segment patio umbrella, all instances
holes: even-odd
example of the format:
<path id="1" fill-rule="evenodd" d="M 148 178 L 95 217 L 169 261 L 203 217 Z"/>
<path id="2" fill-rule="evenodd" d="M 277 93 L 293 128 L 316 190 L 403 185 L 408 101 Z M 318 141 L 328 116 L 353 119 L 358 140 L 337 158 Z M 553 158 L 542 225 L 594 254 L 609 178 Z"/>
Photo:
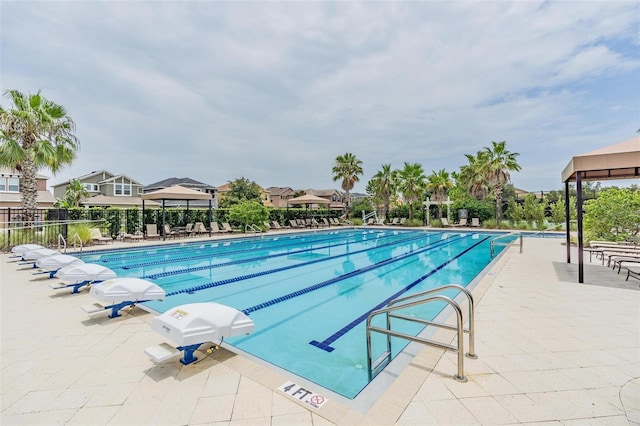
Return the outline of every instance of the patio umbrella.
<path id="1" fill-rule="evenodd" d="M 307 208 L 307 218 L 308 216 L 308 210 L 312 204 L 323 204 L 330 205 L 331 201 L 311 194 L 308 194 L 287 200 L 287 205 L 298 204 L 305 204 Z"/>

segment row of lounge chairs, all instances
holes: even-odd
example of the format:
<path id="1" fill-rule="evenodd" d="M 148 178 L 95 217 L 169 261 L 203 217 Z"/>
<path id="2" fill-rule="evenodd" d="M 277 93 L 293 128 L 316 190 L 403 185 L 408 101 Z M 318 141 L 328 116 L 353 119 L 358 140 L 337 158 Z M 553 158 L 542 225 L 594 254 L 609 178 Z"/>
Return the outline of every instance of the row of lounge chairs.
<path id="1" fill-rule="evenodd" d="M 635 278 L 640 280 L 640 245 L 634 242 L 629 241 L 621 242 L 599 241 L 590 241 L 589 246 L 583 249 L 590 253 L 590 262 L 595 254 L 596 259 L 601 259 L 603 265 L 610 267 L 620 273 L 626 269 L 626 281 L 630 278 Z"/>
<path id="2" fill-rule="evenodd" d="M 443 217 L 440 220 L 443 227 L 464 227 L 469 225 L 468 222 L 469 221 L 465 218 L 461 218 L 459 222 L 458 223 L 450 224 L 447 218 Z M 471 219 L 471 227 L 480 227 L 480 222 L 479 218 L 475 217 Z"/>
<path id="3" fill-rule="evenodd" d="M 189 223 L 184 227 L 172 227 L 166 223 L 164 227 L 164 234 L 159 232 L 157 224 L 146 224 L 146 234 L 143 238 L 150 239 L 159 239 L 163 237 L 168 238 L 186 237 L 212 233 L 217 234 L 239 232 L 232 228 L 228 222 L 223 222 L 222 224 L 218 224 L 218 222 L 211 222 L 208 228 L 201 222 L 196 222 L 195 224 Z M 125 241 L 127 237 L 125 233 Z"/>

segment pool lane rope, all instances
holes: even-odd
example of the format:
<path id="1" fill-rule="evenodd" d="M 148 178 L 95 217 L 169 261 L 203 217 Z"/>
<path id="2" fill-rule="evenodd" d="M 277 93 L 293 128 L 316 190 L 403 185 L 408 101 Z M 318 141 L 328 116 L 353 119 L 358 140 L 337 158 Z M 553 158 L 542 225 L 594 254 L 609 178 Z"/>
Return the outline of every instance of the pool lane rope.
<path id="1" fill-rule="evenodd" d="M 211 247 L 212 251 L 205 248 L 209 252 L 195 255 L 191 255 L 187 257 L 162 258 L 162 259 L 127 265 L 121 266 L 113 266 L 112 269 L 125 269 L 125 270 L 141 268 L 157 265 L 164 265 L 172 263 L 177 263 L 187 261 L 191 261 L 199 259 L 209 259 L 214 255 L 229 255 L 250 252 L 257 250 L 255 247 L 247 249 L 232 250 L 220 252 L 213 252 L 220 247 Z M 102 263 L 108 263 L 112 261 L 121 261 L 127 259 L 132 259 L 149 257 L 146 253 L 134 256 L 128 256 L 101 260 Z M 334 240 L 338 238 L 344 238 L 345 236 L 333 236 L 327 239 L 325 235 L 321 238 L 307 239 L 303 242 L 313 244 Z M 278 248 L 284 248 L 290 246 L 296 246 L 303 241 L 296 240 L 290 243 L 280 244 L 276 246 L 266 247 L 267 249 Z M 166 256 L 170 254 L 168 250 L 159 255 Z M 347 238 L 357 234 L 349 233 Z"/>
<path id="2" fill-rule="evenodd" d="M 229 284 L 244 280 L 292 269 L 339 258 L 369 251 L 373 249 L 381 248 L 421 239 L 425 236 L 423 233 L 422 235 L 416 236 L 402 240 L 387 243 L 377 246 L 374 248 L 369 247 L 364 249 L 342 254 L 309 261 L 301 264 L 289 265 L 264 271 L 234 277 L 192 287 L 178 290 L 167 293 L 165 297 L 168 297 L 180 294 L 190 293 L 215 287 Z M 428 247 L 438 243 L 432 243 L 426 247 Z"/>
<path id="3" fill-rule="evenodd" d="M 258 310 L 262 309 L 307 293 L 314 291 L 343 280 L 362 274 L 380 267 L 388 265 L 418 254 L 448 245 L 467 237 L 448 238 L 428 245 L 422 248 L 410 251 L 375 263 L 367 266 L 313 285 L 262 303 L 242 310 L 241 311 L 247 315 Z"/>
<path id="4" fill-rule="evenodd" d="M 140 278 L 149 279 L 154 279 L 183 274 L 233 265 L 247 263 L 280 257 L 282 257 L 330 248 L 338 247 L 352 243 L 358 243 L 362 241 L 348 241 L 343 244 L 317 246 L 315 247 L 268 255 L 251 257 L 252 258 L 234 260 L 220 263 L 195 267 L 179 269 L 154 274 L 146 275 Z M 411 237 L 413 238 L 396 240 L 391 244 L 395 244 L 410 241 L 419 237 Z M 396 237 L 399 235 L 387 235 L 376 239 L 378 241 L 392 237 Z M 376 246 L 380 248 L 385 246 Z M 246 251 L 253 251 L 251 250 L 243 250 Z"/>

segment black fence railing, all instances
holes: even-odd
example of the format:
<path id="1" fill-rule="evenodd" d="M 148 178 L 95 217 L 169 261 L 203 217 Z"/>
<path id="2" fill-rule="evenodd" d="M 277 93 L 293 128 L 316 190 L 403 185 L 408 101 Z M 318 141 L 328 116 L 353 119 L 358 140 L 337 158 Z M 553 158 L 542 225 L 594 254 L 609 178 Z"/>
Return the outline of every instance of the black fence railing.
<path id="1" fill-rule="evenodd" d="M 26 210 L 19 208 L 0 208 L 0 251 L 8 251 L 15 245 L 34 243 L 49 247 L 58 247 L 61 235 L 64 240 L 69 242 L 73 236 L 74 225 L 85 224 L 99 228 L 103 236 L 108 236 L 115 239 L 122 233 L 144 232 L 143 224 L 163 224 L 163 211 L 159 209 L 147 209 L 143 212 L 140 208 L 127 209 L 113 208 L 90 208 L 56 209 L 58 208 Z M 172 227 L 184 226 L 188 223 L 202 222 L 208 225 L 210 221 L 231 222 L 231 226 L 240 226 L 229 219 L 229 209 L 216 209 L 211 211 L 211 217 L 208 209 L 169 208 L 164 210 L 164 222 Z M 275 220 L 284 225 L 290 219 L 303 219 L 309 217 L 339 217 L 343 212 L 339 210 L 309 210 L 302 208 L 271 208 L 269 212 L 269 221 Z"/>

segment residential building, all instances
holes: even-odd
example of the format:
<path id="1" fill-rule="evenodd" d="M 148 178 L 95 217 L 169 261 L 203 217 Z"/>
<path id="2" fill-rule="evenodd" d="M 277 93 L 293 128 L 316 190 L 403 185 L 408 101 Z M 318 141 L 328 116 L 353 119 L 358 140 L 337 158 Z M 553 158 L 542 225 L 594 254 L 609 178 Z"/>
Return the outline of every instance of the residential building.
<path id="1" fill-rule="evenodd" d="M 22 173 L 18 171 L 0 167 L 0 208 L 12 207 L 20 208 L 22 204 L 21 183 Z M 37 199 L 37 208 L 48 208 L 52 207 L 56 200 L 50 191 L 47 190 L 47 177 L 38 173 L 36 176 L 36 186 L 38 194 Z"/>
<path id="2" fill-rule="evenodd" d="M 178 185 L 187 188 L 204 193 L 208 193 L 212 195 L 211 208 L 218 209 L 218 188 L 212 185 L 206 184 L 190 178 L 179 178 L 171 177 L 149 185 L 145 185 L 143 192 L 147 193 L 167 188 Z M 187 200 L 165 200 L 165 207 L 183 207 L 187 205 Z M 188 200 L 189 207 L 198 207 L 209 208 L 209 200 Z"/>
<path id="3" fill-rule="evenodd" d="M 65 194 L 67 186 L 75 179 L 79 180 L 84 186 L 90 195 L 90 197 L 82 200 L 81 205 L 89 207 L 109 207 L 107 206 L 127 208 L 142 206 L 142 200 L 140 196 L 143 192 L 143 185 L 131 178 L 125 175 L 116 175 L 105 170 L 101 170 L 92 172 L 86 175 L 75 178 L 52 186 L 55 198 L 63 198 Z M 146 204 L 158 205 L 156 202 Z"/>
<path id="4" fill-rule="evenodd" d="M 277 208 L 283 207 L 286 208 L 288 199 L 294 198 L 295 191 L 290 187 L 267 187 L 264 191 L 269 194 L 270 205 Z"/>

